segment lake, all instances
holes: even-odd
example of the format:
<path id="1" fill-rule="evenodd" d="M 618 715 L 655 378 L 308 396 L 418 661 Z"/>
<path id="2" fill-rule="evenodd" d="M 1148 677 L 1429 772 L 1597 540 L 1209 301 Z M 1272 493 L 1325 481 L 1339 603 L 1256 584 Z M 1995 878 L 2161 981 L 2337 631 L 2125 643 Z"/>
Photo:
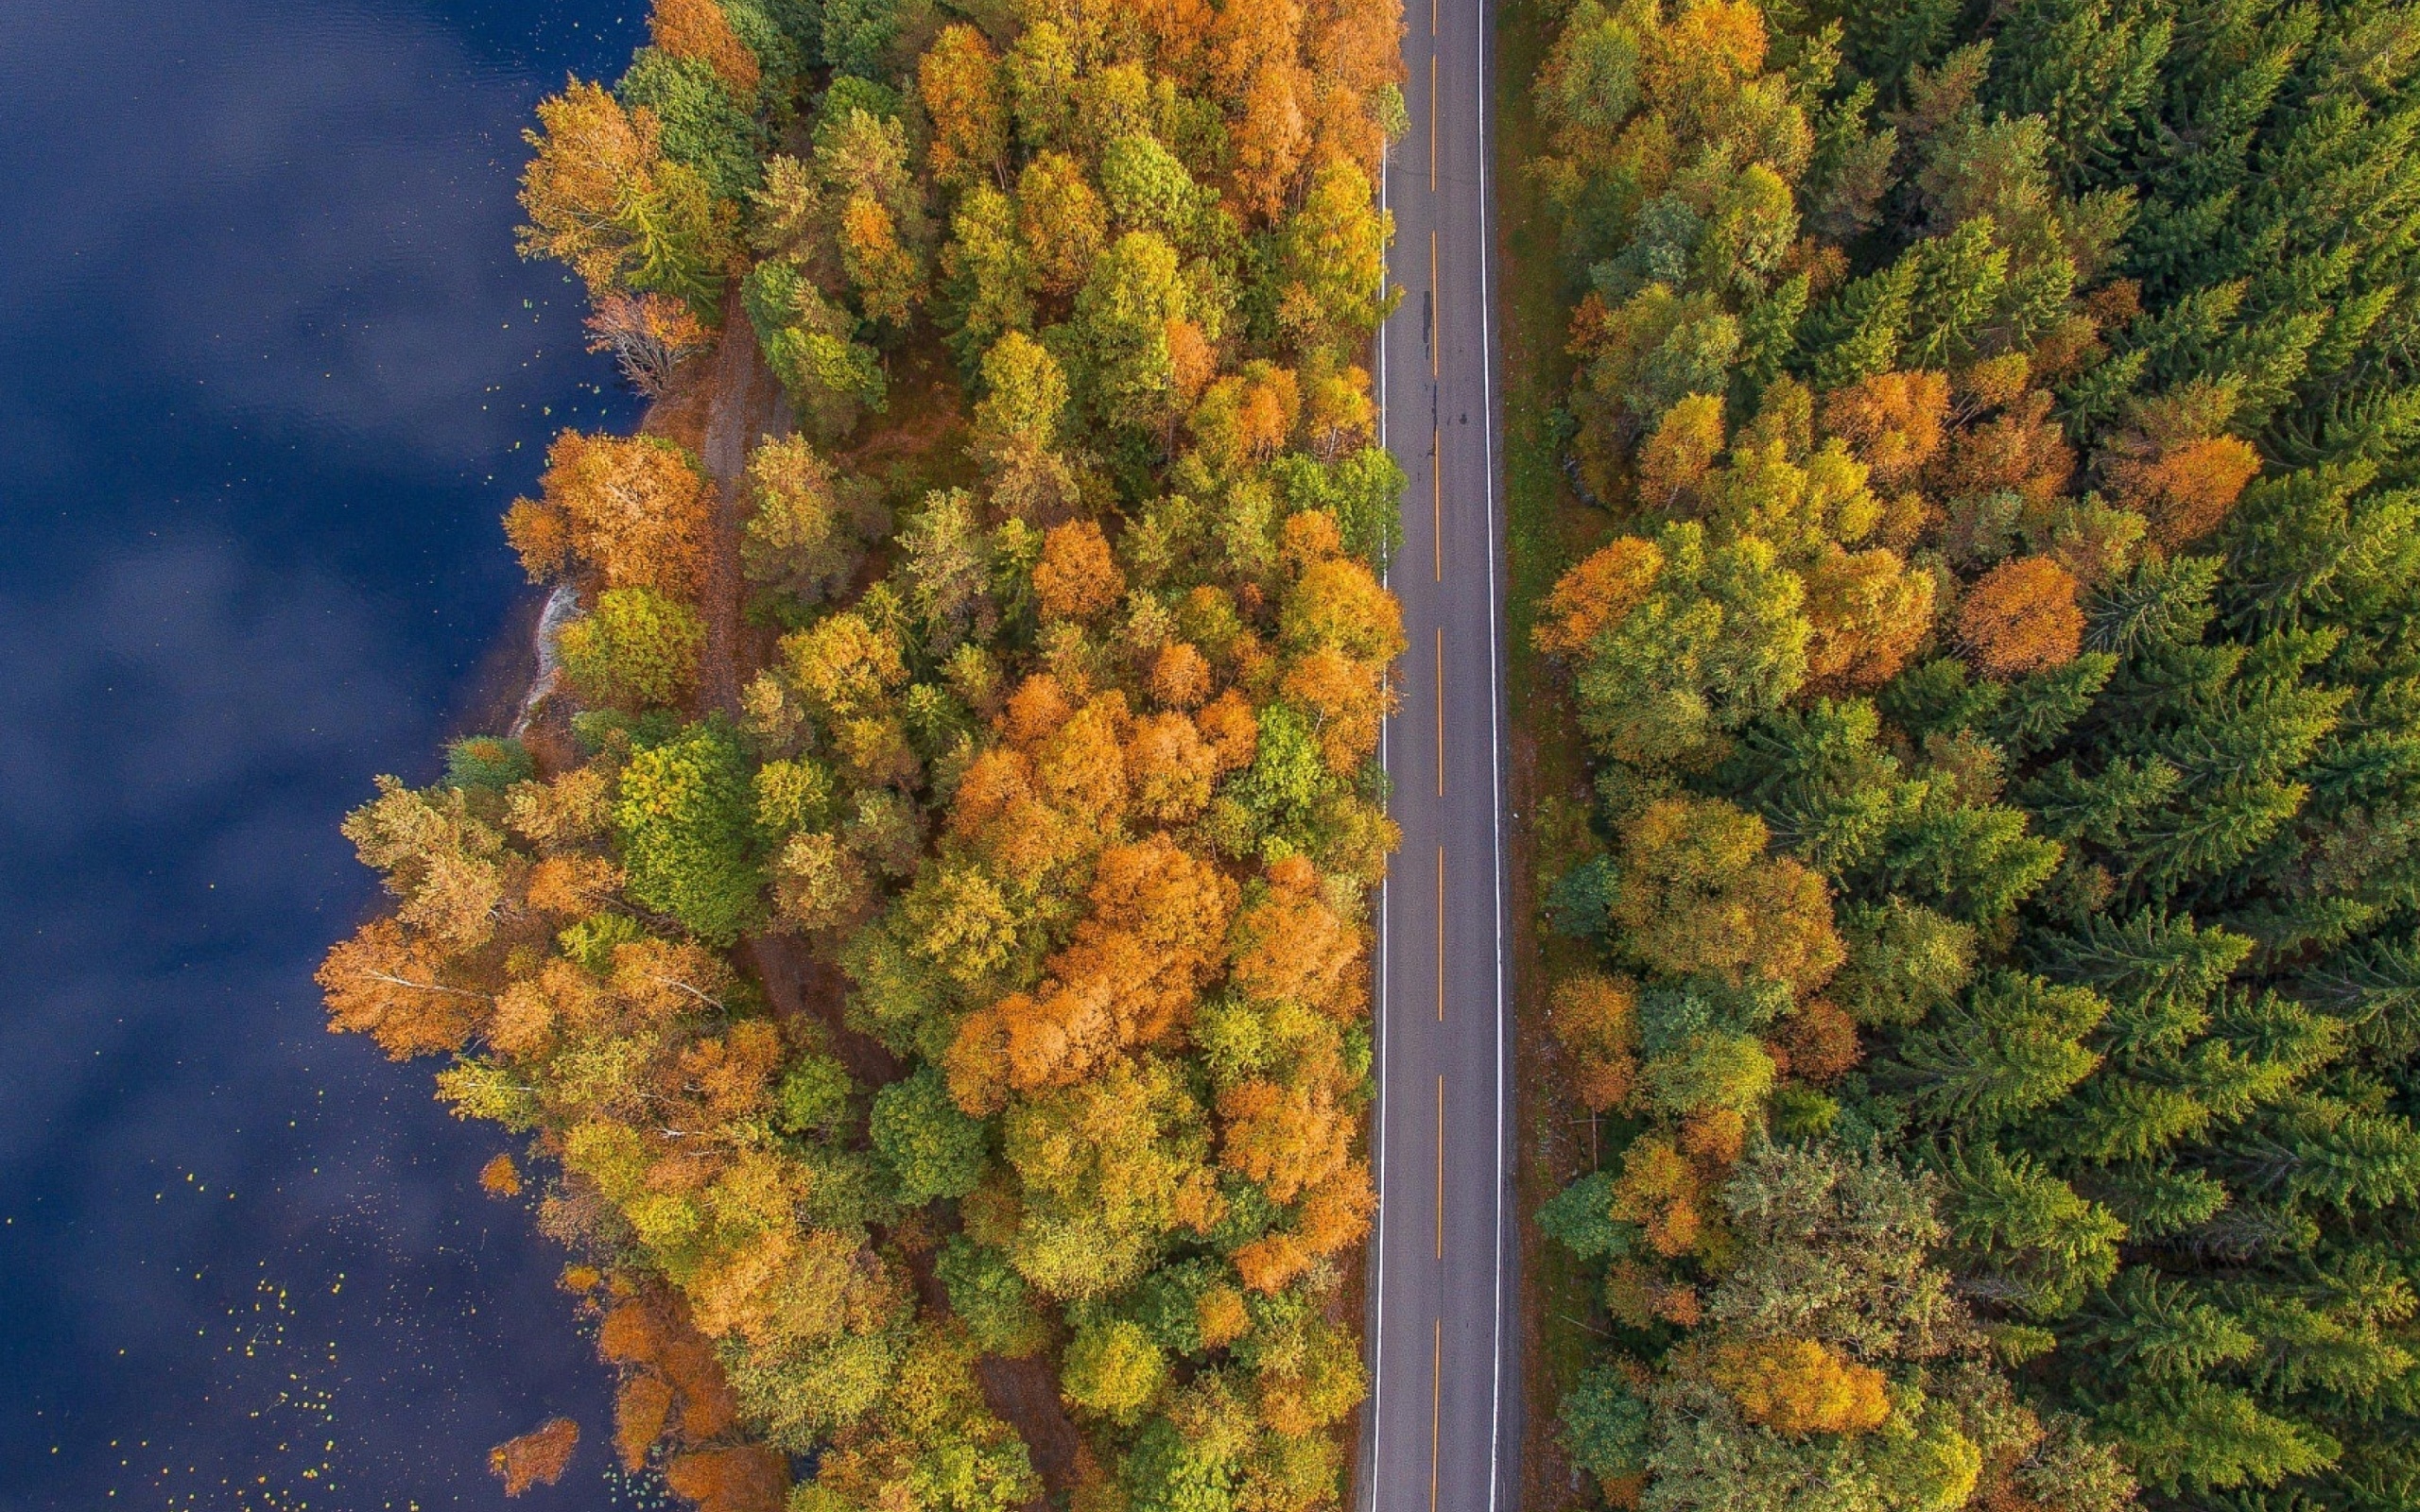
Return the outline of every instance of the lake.
<path id="1" fill-rule="evenodd" d="M 321 952 L 377 901 L 335 826 L 383 770 L 428 781 L 442 739 L 471 724 L 512 677 L 499 643 L 531 601 L 496 524 L 560 424 L 628 426 L 634 408 L 579 340 L 578 288 L 510 252 L 522 128 L 542 90 L 619 67 L 639 37 L 641 7 L 536 0 L 14 0 L 0 11 L 0 1508 L 328 1508 L 335 1512 L 502 1505 L 485 1449 L 562 1412 L 587 1434 L 565 1484 L 515 1504 L 532 1508 L 629 1504 L 606 1485 L 610 1383 L 553 1280 L 563 1257 L 533 1233 L 525 1205 L 484 1198 L 475 1173 L 504 1137 L 450 1119 L 430 1095 L 430 1065 L 390 1066 L 365 1040 L 329 1037 L 310 977 Z"/>

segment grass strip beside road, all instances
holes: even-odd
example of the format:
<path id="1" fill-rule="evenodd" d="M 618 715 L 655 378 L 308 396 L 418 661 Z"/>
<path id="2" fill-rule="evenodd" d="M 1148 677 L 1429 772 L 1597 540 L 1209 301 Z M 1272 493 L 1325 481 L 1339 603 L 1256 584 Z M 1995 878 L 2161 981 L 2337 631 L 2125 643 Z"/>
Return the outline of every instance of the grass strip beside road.
<path id="1" fill-rule="evenodd" d="M 1547 55 L 1554 17 L 1545 0 L 1509 0 L 1497 9 L 1495 179 L 1505 437 L 1509 590 L 1507 614 L 1514 850 L 1512 912 L 1515 934 L 1517 1205 L 1520 1222 L 1525 1415 L 1522 1504 L 1538 1512 L 1574 1503 L 1586 1496 L 1562 1450 L 1555 1409 L 1591 1357 L 1592 1329 L 1601 1326 L 1602 1305 L 1574 1257 L 1540 1237 L 1533 1216 L 1539 1205 L 1597 1159 L 1598 1129 L 1577 1112 L 1564 1058 L 1547 1027 L 1547 988 L 1552 979 L 1589 964 L 1582 945 L 1546 934 L 1539 910 L 1546 886 L 1583 852 L 1590 796 L 1583 753 L 1566 690 L 1529 642 L 1540 606 L 1562 572 L 1614 533 L 1609 516 L 1580 502 L 1563 472 L 1557 419 L 1572 372 L 1564 343 L 1569 301 L 1549 210 L 1527 168 L 1544 146 L 1530 87 Z"/>

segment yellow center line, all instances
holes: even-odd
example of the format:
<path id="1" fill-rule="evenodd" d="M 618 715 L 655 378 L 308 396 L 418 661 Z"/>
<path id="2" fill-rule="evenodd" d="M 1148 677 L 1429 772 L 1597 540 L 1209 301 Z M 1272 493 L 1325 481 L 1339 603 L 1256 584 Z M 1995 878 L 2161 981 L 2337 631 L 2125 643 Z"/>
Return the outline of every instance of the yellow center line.
<path id="1" fill-rule="evenodd" d="M 1429 1492 L 1429 1512 L 1435 1512 L 1437 1504 L 1439 1448 L 1442 1387 L 1442 1316 L 1433 1324 L 1432 1361 L 1431 1469 Z"/>
<path id="2" fill-rule="evenodd" d="M 1436 1144 L 1436 1259 L 1443 1260 L 1444 1184 L 1444 1076 L 1441 1074 L 1437 1077 L 1436 1101 L 1437 1140 Z"/>
<path id="3" fill-rule="evenodd" d="M 1435 707 L 1436 728 L 1436 795 L 1442 799 L 1445 790 L 1445 725 L 1443 714 L 1444 683 L 1443 664 L 1443 632 L 1441 625 L 1436 630 L 1436 672 Z"/>
<path id="4" fill-rule="evenodd" d="M 1439 12 L 1441 0 L 1432 0 L 1431 22 L 1431 34 L 1434 39 L 1438 34 Z"/>
<path id="5" fill-rule="evenodd" d="M 1437 850 L 1436 885 L 1438 912 L 1436 948 L 1437 998 L 1436 1003 L 1436 1020 L 1442 1023 L 1445 1015 L 1445 849 L 1441 845 Z"/>
<path id="6" fill-rule="evenodd" d="M 1437 112 L 1438 92 L 1438 57 L 1432 50 L 1430 75 L 1429 191 L 1434 193 L 1437 187 L 1438 134 Z"/>
<path id="7" fill-rule="evenodd" d="M 1432 580 L 1442 583 L 1442 436 L 1440 431 L 1432 427 Z"/>

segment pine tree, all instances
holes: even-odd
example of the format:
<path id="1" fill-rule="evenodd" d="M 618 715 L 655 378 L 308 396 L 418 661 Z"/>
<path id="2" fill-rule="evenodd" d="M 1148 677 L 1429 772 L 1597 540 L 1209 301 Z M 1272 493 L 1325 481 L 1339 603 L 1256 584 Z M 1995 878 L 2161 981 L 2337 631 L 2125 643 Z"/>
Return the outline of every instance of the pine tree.
<path id="1" fill-rule="evenodd" d="M 2172 33 L 2167 18 L 2132 16 L 2097 0 L 2021 0 L 1996 33 L 1990 103 L 2013 116 L 2042 114 L 2058 151 L 2052 168 L 2073 184 L 2090 169 L 2114 163 L 2132 116 L 2154 96 Z"/>
<path id="2" fill-rule="evenodd" d="M 2108 1013 L 2107 1004 L 2088 989 L 2054 987 L 2040 979 L 1998 971 L 1979 982 L 1960 1004 L 1936 1011 L 1926 1024 L 1903 1036 L 1893 1049 L 1895 1064 L 1883 1074 L 1910 1087 L 1911 1106 L 1934 1121 L 1984 1131 L 2058 1101 L 2092 1073 L 2101 1058 L 2082 1042 Z"/>
<path id="3" fill-rule="evenodd" d="M 2148 1266 L 2132 1266 L 2093 1304 L 2077 1332 L 2077 1339 L 2100 1352 L 2106 1364 L 2123 1378 L 2154 1381 L 2195 1381 L 2215 1368 L 2239 1364 L 2253 1357 L 2260 1343 L 2252 1332 L 2192 1281 L 2168 1280 Z"/>
<path id="4" fill-rule="evenodd" d="M 2118 1266 L 2118 1245 L 2126 1238 L 2126 1227 L 2106 1210 L 2077 1195 L 2068 1184 L 2040 1168 L 2024 1152 L 2009 1155 L 1987 1143 L 1953 1150 L 1941 1161 L 1947 1187 L 1943 1211 L 1955 1244 L 1965 1253 L 1969 1292 L 2038 1319 L 2055 1319 L 2072 1313 L 2091 1291 L 2109 1280 Z"/>

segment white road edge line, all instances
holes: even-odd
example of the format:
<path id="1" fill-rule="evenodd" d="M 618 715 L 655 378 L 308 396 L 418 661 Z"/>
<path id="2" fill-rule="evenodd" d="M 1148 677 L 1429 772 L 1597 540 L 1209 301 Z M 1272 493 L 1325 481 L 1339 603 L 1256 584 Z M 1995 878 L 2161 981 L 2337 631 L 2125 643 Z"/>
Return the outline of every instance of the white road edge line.
<path id="1" fill-rule="evenodd" d="M 1476 100 L 1478 118 L 1481 360 L 1487 539 L 1492 815 L 1495 871 L 1494 922 L 1495 940 L 1495 1211 L 1489 1509 L 1495 1512 L 1500 1489 L 1501 1381 L 1504 1285 L 1505 1089 L 1509 1072 L 1505 1060 L 1505 917 L 1500 709 L 1501 701 L 1496 593 L 1496 473 L 1495 468 L 1493 387 L 1490 172 L 1488 151 L 1489 0 L 1477 0 Z"/>
<path id="2" fill-rule="evenodd" d="M 1373 1059 L 1377 1086 L 1377 1112 L 1374 1124 L 1373 1181 L 1379 1199 L 1374 1221 L 1375 1254 L 1373 1291 L 1369 1459 L 1365 1470 L 1369 1485 L 1371 1512 L 1377 1512 L 1379 1447 L 1383 1422 L 1380 1401 L 1385 1379 L 1382 1364 L 1386 1217 L 1383 1209 L 1386 1172 L 1388 1084 L 1386 1059 L 1391 1036 L 1388 1029 L 1391 969 L 1388 908 L 1392 867 L 1389 877 L 1382 878 L 1377 904 L 1378 994 L 1374 1021 Z M 1388 447 L 1388 331 L 1392 319 L 1381 323 L 1377 335 L 1378 443 L 1382 451 Z M 1392 145 L 1381 156 L 1378 200 L 1382 215 L 1389 213 L 1389 175 Z M 1392 778 L 1388 734 L 1392 718 L 1381 721 L 1380 767 Z M 1392 558 L 1381 582 L 1392 592 Z M 1383 299 L 1390 272 L 1382 266 L 1379 287 Z"/>

